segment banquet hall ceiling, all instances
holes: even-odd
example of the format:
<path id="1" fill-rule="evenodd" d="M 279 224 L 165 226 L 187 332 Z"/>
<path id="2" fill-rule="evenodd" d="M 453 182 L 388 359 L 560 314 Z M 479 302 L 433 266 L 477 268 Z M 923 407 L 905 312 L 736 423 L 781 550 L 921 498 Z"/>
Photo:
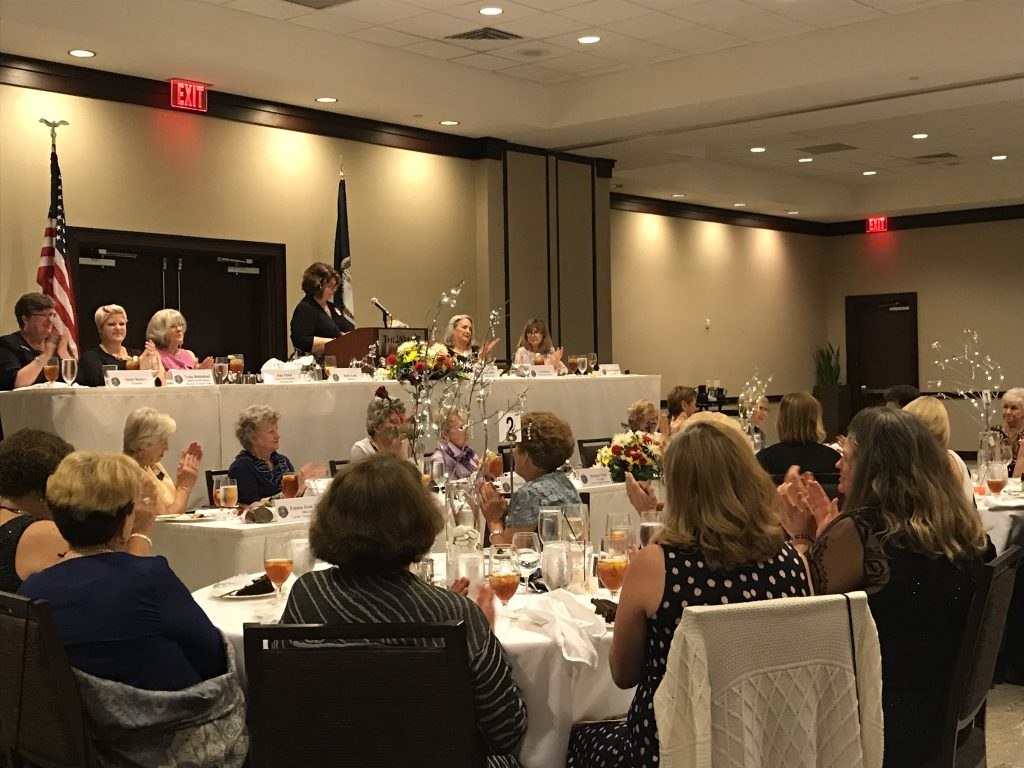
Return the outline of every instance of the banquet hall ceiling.
<path id="1" fill-rule="evenodd" d="M 881 212 L 892 215 L 1024 203 L 1024 0 L 432 0 L 0 0 L 0 51 L 156 79 L 186 76 L 221 91 L 468 136 L 494 136 L 518 143 L 615 159 L 614 191 L 728 208 L 745 202 L 745 210 L 822 221 L 843 220 Z M 486 27 L 516 36 L 505 40 L 450 39 Z M 70 59 L 72 47 L 97 51 L 93 59 Z M 576 41 L 583 35 L 600 36 L 600 42 L 586 46 Z M 486 5 L 504 9 L 498 17 L 479 14 Z M 339 99 L 334 105 L 315 104 L 322 95 Z M 459 126 L 441 128 L 441 120 L 458 120 Z"/>

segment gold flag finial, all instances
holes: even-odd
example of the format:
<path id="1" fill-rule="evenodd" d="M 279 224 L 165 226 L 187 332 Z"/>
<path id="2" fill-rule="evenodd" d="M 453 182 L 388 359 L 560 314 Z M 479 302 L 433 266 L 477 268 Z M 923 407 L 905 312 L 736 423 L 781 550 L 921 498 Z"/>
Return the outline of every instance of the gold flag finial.
<path id="1" fill-rule="evenodd" d="M 63 120 L 54 121 L 50 121 L 44 118 L 40 118 L 39 122 L 50 127 L 51 145 L 52 149 L 56 149 L 56 133 L 58 127 L 70 125 L 67 121 Z"/>

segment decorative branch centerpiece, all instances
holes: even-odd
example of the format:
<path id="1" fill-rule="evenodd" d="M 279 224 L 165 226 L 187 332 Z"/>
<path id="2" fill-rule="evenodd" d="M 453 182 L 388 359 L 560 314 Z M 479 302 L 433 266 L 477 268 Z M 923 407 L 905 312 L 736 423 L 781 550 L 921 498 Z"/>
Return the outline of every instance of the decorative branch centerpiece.
<path id="1" fill-rule="evenodd" d="M 939 341 L 932 342 L 931 348 L 936 354 L 933 364 L 942 373 L 942 378 L 927 382 L 929 386 L 941 392 L 938 397 L 947 397 L 941 391 L 952 390 L 960 397 L 968 401 L 972 407 L 972 418 L 981 426 L 988 430 L 992 429 L 996 409 L 995 396 L 1003 386 L 1004 378 L 1000 364 L 987 354 L 982 346 L 978 332 L 972 329 L 966 328 L 961 331 L 962 340 L 954 351 L 950 351 Z"/>

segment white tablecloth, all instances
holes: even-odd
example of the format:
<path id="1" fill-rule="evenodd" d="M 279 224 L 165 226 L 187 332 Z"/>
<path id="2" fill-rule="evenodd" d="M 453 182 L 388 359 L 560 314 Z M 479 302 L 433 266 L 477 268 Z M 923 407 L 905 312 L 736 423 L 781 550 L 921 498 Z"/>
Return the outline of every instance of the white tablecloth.
<path id="1" fill-rule="evenodd" d="M 977 497 L 979 516 L 996 550 L 997 554 L 1001 554 L 1008 546 L 1015 544 L 1024 547 L 1024 500 L 1017 498 L 1013 500 L 1019 507 L 1012 509 L 988 509 L 992 496 Z"/>
<path id="2" fill-rule="evenodd" d="M 616 687 L 610 676 L 608 657 L 612 636 L 610 632 L 594 641 L 600 657 L 596 671 L 583 664 L 566 661 L 558 647 L 545 635 L 524 625 L 511 624 L 499 618 L 496 634 L 507 652 L 515 681 L 519 685 L 527 707 L 528 719 L 527 731 L 520 750 L 520 760 L 525 768 L 556 768 L 565 764 L 570 728 L 574 722 L 624 716 L 633 697 L 633 690 L 622 690 Z M 246 622 L 276 623 L 285 605 L 273 597 L 251 600 L 221 600 L 211 597 L 211 586 L 194 592 L 194 598 L 234 647 L 241 671 L 244 676 L 244 658 L 242 640 L 242 625 Z M 534 595 L 517 595 L 508 605 L 513 610 L 523 606 Z"/>
<path id="3" fill-rule="evenodd" d="M 308 539 L 309 520 L 286 522 L 278 521 L 266 524 L 243 523 L 236 519 L 205 522 L 156 522 L 150 534 L 153 541 L 153 554 L 166 556 L 172 570 L 191 591 L 237 574 L 262 571 L 264 560 L 264 542 L 269 537 Z"/>

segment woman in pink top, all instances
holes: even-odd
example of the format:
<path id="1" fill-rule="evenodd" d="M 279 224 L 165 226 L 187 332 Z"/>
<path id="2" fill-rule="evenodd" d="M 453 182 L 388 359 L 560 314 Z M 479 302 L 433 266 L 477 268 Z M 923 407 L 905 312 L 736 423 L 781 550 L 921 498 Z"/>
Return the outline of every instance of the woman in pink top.
<path id="1" fill-rule="evenodd" d="M 157 345 L 164 368 L 168 370 L 202 368 L 212 368 L 214 363 L 213 358 L 208 356 L 200 362 L 193 352 L 182 347 L 187 323 L 182 314 L 175 309 L 163 309 L 155 313 L 147 325 L 146 337 Z"/>

